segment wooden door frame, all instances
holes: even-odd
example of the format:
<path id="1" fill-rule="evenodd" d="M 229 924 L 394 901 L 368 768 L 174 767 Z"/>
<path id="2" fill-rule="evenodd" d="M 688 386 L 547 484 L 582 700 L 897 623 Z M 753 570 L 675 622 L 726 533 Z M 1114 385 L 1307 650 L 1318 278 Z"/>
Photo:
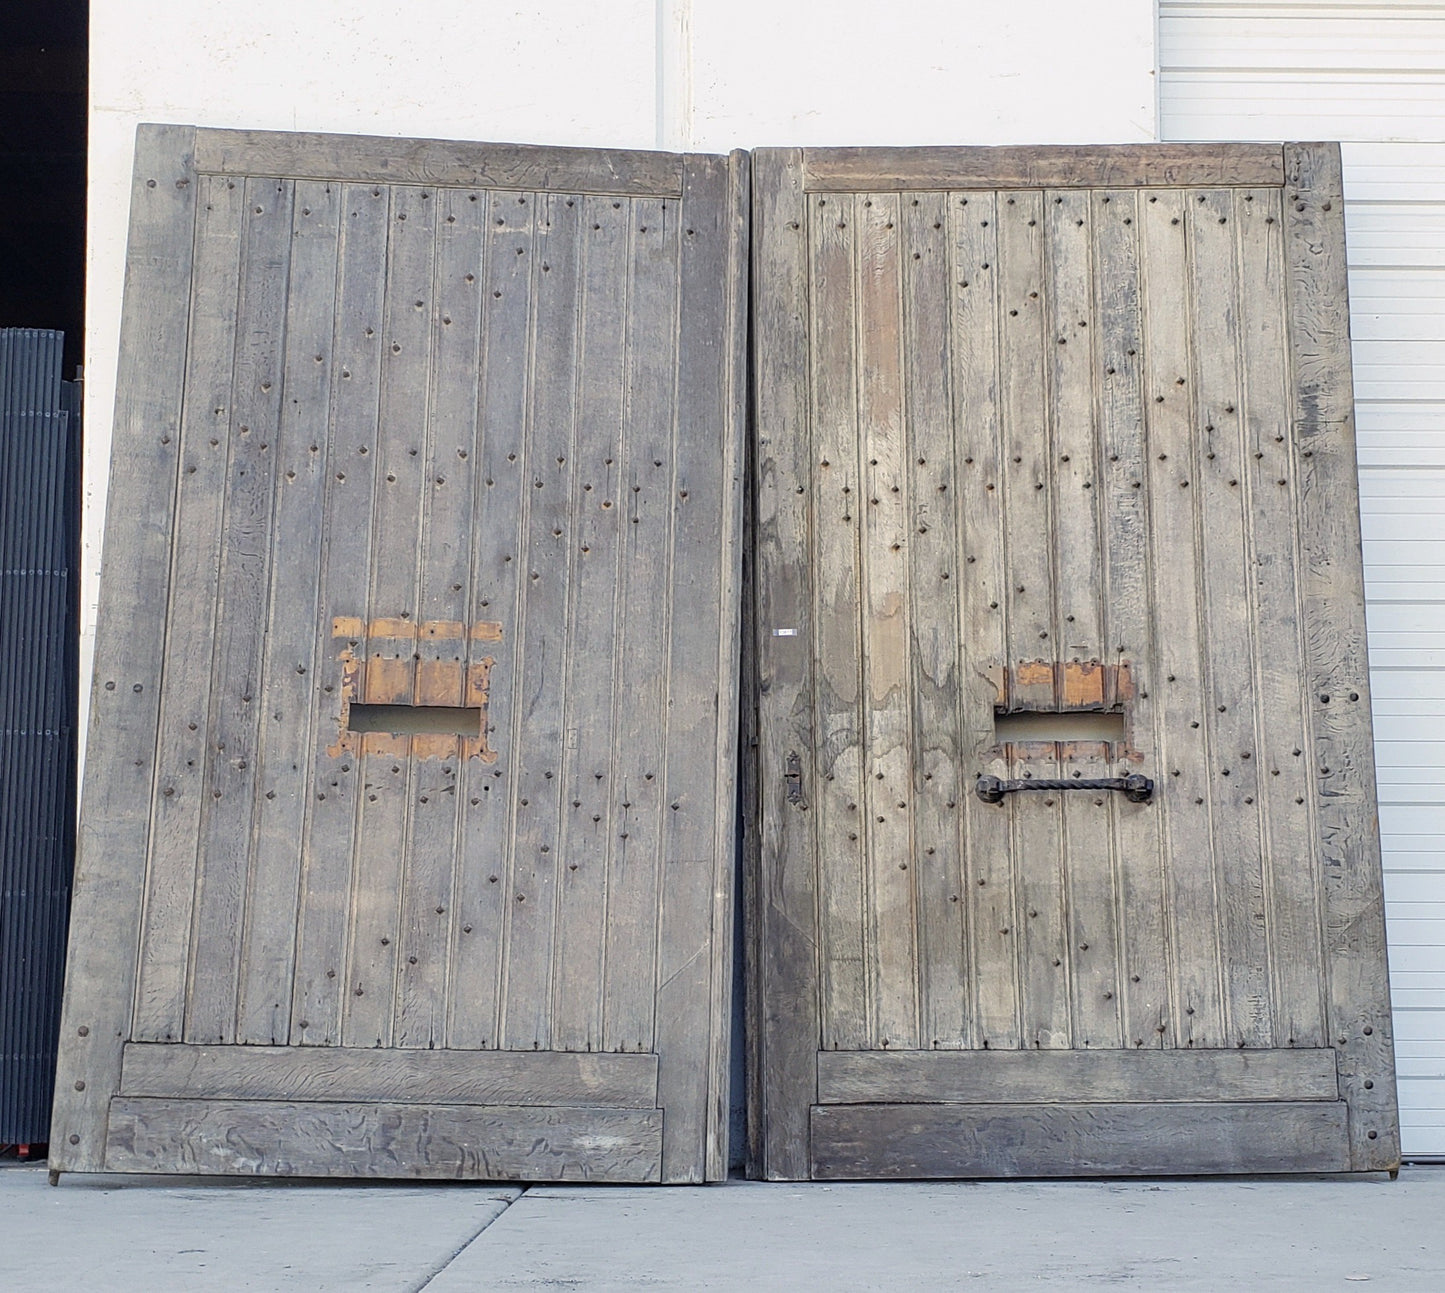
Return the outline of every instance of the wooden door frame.
<path id="1" fill-rule="evenodd" d="M 1291 440 L 1301 526 L 1303 628 L 1316 773 L 1313 815 L 1322 886 L 1329 1036 L 1337 1051 L 1340 1095 L 1349 1109 L 1349 1160 L 1353 1171 L 1393 1169 L 1399 1161 L 1380 855 L 1375 790 L 1354 431 L 1341 167 L 1337 143 L 1021 147 L 762 149 L 753 153 L 753 549 L 747 677 L 753 681 L 755 757 L 745 789 L 746 920 L 748 929 L 750 1174 L 767 1179 L 807 1179 L 812 1171 L 809 1108 L 816 1102 L 819 1037 L 819 925 L 813 833 L 806 793 L 812 760 L 812 658 L 808 391 L 807 195 L 955 188 L 1277 187 L 1283 190 L 1294 435 Z"/>
<path id="2" fill-rule="evenodd" d="M 697 1181 L 726 1177 L 739 636 L 734 630 L 740 581 L 746 400 L 749 165 L 741 149 L 725 156 L 145 125 L 137 127 L 114 432 L 90 714 L 50 1161 L 52 1171 L 105 1171 L 112 1099 L 120 1094 L 131 1026 L 146 877 L 171 572 L 171 532 L 181 447 L 198 175 L 225 174 L 396 184 L 453 185 L 663 198 L 681 203 L 693 192 L 715 199 L 719 238 L 681 244 L 679 290 L 721 278 L 720 288 L 693 298 L 680 345 L 679 370 L 702 375 L 675 393 L 680 465 L 715 478 L 719 514 L 693 522 L 701 551 L 721 550 L 715 674 L 704 665 L 680 702 L 699 715 L 715 704 L 718 744 L 692 770 L 697 784 L 713 785 L 712 852 L 665 859 L 664 883 L 699 900 L 678 920 L 661 920 L 656 1040 L 662 1180 Z M 706 1063 L 690 1062 L 688 1038 L 708 1028 Z M 414 1175 L 456 1175 L 445 1166 Z"/>

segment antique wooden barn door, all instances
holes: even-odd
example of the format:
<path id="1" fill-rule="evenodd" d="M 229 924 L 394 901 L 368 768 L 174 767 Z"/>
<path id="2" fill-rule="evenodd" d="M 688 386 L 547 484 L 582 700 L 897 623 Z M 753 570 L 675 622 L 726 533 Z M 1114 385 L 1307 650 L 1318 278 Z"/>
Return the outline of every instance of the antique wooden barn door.
<path id="1" fill-rule="evenodd" d="M 729 905 L 747 181 L 745 159 L 144 127 L 138 139 L 119 400 L 52 1167 L 63 1169 L 692 1182 L 724 1174 Z"/>
<path id="2" fill-rule="evenodd" d="M 1381 1169 L 1398 1161 L 1359 552 L 1338 150 L 1330 145 L 1022 149 L 767 151 L 754 155 L 758 740 L 754 1153 L 763 1175 L 800 1178 Z"/>

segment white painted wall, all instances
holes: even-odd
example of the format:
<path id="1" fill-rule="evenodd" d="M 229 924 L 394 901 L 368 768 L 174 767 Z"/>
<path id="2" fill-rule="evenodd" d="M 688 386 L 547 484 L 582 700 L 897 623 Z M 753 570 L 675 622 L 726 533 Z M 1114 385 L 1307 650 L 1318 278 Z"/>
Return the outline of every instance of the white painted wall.
<path id="1" fill-rule="evenodd" d="M 556 0 L 549 4 L 395 0 L 92 0 L 88 301 L 86 334 L 87 442 L 82 599 L 82 676 L 89 676 L 113 403 L 133 133 L 139 121 L 624 147 L 723 150 L 767 144 L 1140 141 L 1155 138 L 1153 0 L 1014 0 L 916 0 L 903 7 L 862 0 Z"/>

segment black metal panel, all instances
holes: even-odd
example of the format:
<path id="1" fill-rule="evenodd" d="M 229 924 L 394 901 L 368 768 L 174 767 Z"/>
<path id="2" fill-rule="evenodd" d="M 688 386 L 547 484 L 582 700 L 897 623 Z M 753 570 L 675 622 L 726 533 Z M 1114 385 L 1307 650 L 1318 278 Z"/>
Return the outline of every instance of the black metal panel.
<path id="1" fill-rule="evenodd" d="M 63 333 L 36 329 L 0 329 L 0 1144 L 47 1142 L 75 839 L 75 762 L 77 699 L 77 577 L 79 534 L 79 387 L 61 380 Z"/>

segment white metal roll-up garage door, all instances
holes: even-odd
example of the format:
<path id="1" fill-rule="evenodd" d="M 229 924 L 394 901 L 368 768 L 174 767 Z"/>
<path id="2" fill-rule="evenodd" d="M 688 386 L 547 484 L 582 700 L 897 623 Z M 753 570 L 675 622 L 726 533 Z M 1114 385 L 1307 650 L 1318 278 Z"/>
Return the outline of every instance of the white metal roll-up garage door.
<path id="1" fill-rule="evenodd" d="M 1392 988 L 1395 1008 L 1403 1151 L 1406 1157 L 1445 1156 L 1445 9 L 1422 0 L 1369 4 L 1330 0 L 1245 4 L 1206 0 L 1162 0 L 1159 9 L 1160 135 L 1167 140 L 1338 139 L 1343 142 L 1364 548 Z"/>

